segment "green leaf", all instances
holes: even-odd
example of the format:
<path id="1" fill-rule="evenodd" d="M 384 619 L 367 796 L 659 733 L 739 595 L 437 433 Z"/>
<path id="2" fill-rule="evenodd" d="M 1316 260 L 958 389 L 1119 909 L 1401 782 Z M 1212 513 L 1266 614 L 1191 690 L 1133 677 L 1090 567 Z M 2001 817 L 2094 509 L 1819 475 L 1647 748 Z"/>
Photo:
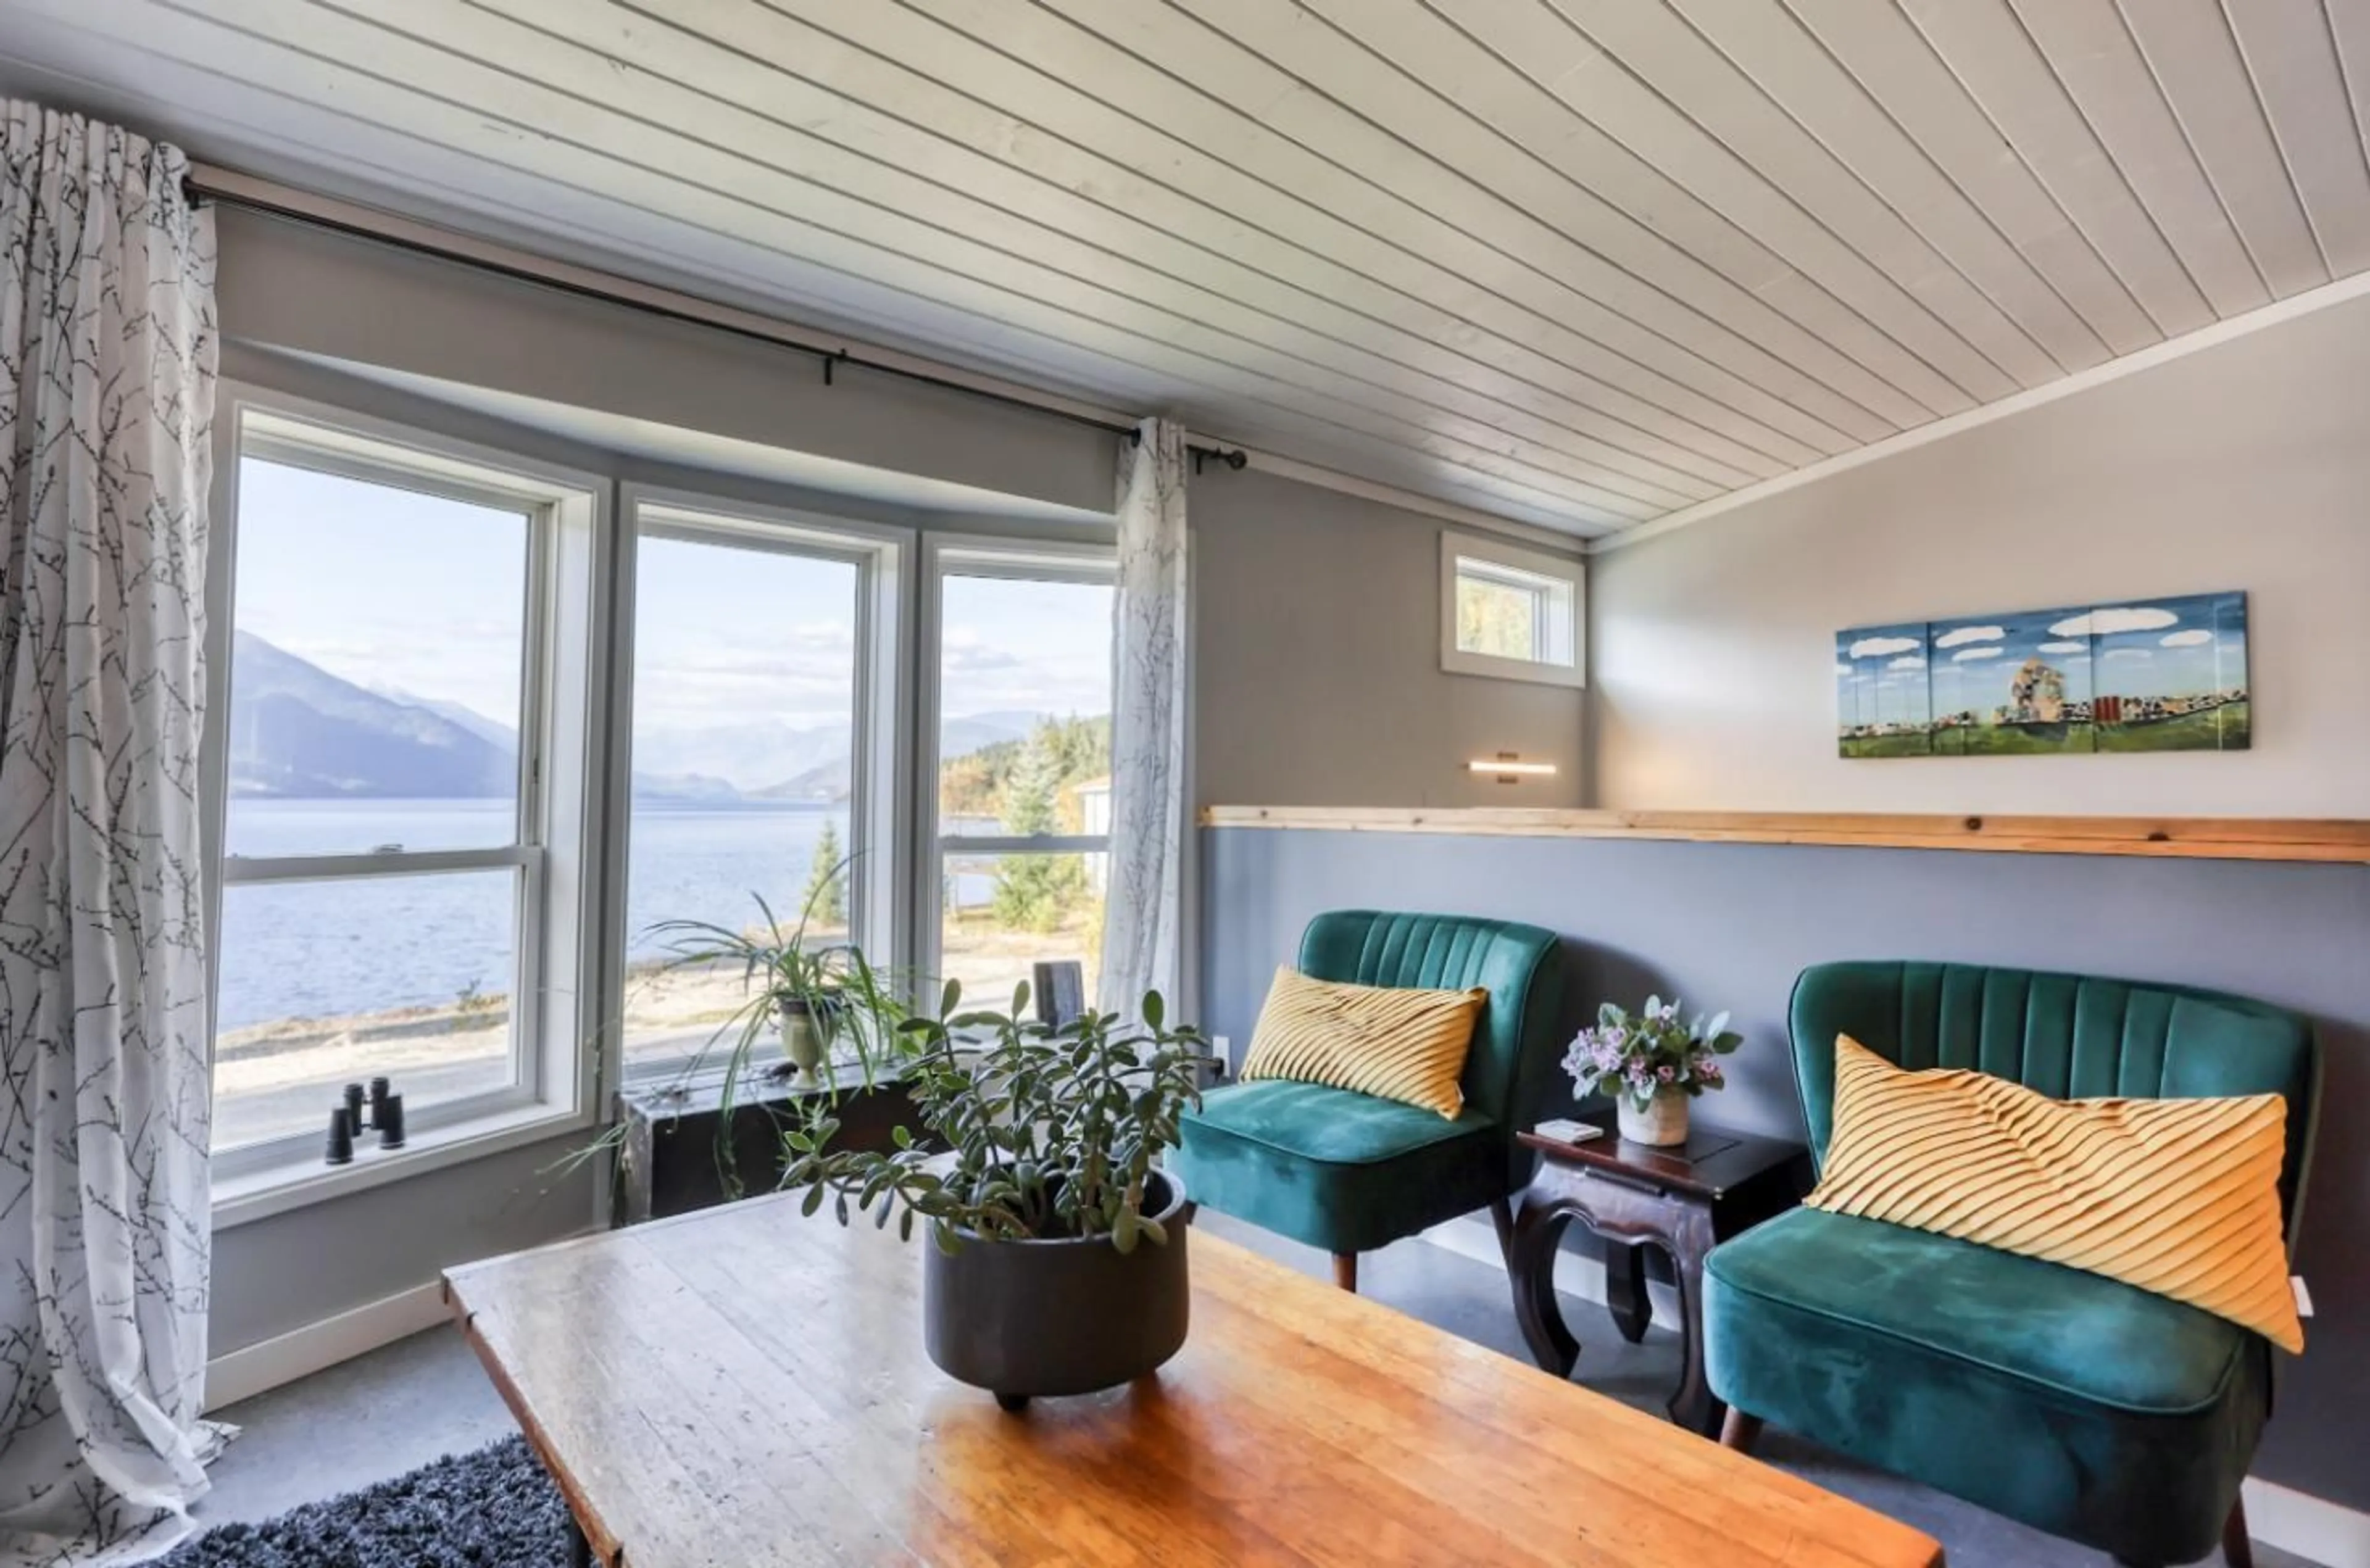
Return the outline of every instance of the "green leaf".
<path id="1" fill-rule="evenodd" d="M 914 1146 L 914 1137 L 909 1127 L 902 1123 L 892 1127 L 892 1141 L 899 1150 L 911 1150 Z"/>
<path id="2" fill-rule="evenodd" d="M 826 1189 L 819 1184 L 809 1187 L 801 1206 L 801 1214 L 811 1218 L 818 1212 L 822 1205 Z"/>
<path id="3" fill-rule="evenodd" d="M 1162 996 L 1156 990 L 1148 990 L 1142 998 L 1141 1008 L 1143 1020 L 1148 1028 L 1156 1031 L 1161 1028 L 1165 1013 L 1165 1005 Z"/>

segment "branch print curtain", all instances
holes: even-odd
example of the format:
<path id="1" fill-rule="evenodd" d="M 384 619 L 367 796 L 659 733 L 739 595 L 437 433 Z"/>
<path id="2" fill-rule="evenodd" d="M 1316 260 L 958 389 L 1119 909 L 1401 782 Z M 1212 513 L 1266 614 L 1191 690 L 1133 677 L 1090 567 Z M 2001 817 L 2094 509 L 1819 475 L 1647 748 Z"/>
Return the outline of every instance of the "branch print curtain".
<path id="1" fill-rule="evenodd" d="M 1181 909 L 1186 703 L 1187 527 L 1184 431 L 1168 420 L 1146 419 L 1136 443 L 1120 452 L 1111 806 L 1106 916 L 1098 986 L 1099 1009 L 1133 1016 L 1147 989 L 1177 996 Z"/>
<path id="2" fill-rule="evenodd" d="M 201 1421 L 209 1261 L 207 987 L 198 807 L 206 529 L 216 349 L 212 219 L 183 200 L 183 155 L 118 130 L 17 101 L 0 121 L 0 1561 L 54 1562 L 158 1546 L 181 1531 L 219 1434 Z"/>

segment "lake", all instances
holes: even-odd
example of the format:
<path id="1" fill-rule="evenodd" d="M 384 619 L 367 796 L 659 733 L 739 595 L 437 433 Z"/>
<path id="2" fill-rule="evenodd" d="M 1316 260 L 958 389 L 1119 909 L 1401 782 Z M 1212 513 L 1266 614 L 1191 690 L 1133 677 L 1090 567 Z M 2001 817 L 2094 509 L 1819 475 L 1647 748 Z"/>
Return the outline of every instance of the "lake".
<path id="1" fill-rule="evenodd" d="M 293 1017 L 317 1017 L 422 1005 L 446 1006 L 474 987 L 493 995 L 509 990 L 513 938 L 509 874 L 478 872 L 382 877 L 317 884 L 235 885 L 226 889 L 221 941 L 217 1028 L 227 1031 Z M 648 927 L 667 919 L 696 919 L 739 928 L 758 918 L 750 893 L 760 892 L 787 923 L 795 921 L 825 822 L 848 840 L 845 806 L 786 803 L 717 807 L 638 805 L 632 814 L 627 927 L 629 959 L 658 954 Z M 501 843 L 510 835 L 511 803 L 493 800 L 278 800 L 247 797 L 233 801 L 226 846 L 230 853 L 260 856 L 362 852 L 395 843 L 415 852 Z"/>

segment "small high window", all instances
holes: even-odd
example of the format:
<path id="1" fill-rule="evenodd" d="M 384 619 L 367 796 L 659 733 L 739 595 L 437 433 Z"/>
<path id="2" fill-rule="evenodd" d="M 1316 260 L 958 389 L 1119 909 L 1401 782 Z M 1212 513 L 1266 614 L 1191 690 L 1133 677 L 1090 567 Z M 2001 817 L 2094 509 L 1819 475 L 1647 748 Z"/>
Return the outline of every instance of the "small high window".
<path id="1" fill-rule="evenodd" d="M 1442 534 L 1442 661 L 1446 671 L 1575 686 L 1585 683 L 1580 628 L 1583 603 L 1581 563 L 1484 538 L 1450 532 Z"/>

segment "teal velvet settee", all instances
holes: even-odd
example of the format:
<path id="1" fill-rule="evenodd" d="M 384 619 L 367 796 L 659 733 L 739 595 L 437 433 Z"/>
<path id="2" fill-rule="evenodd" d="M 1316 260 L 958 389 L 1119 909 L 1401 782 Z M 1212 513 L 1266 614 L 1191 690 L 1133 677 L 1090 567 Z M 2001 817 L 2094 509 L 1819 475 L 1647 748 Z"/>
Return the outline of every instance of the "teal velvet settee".
<path id="1" fill-rule="evenodd" d="M 1704 1313 L 1708 1382 L 1732 1408 L 1724 1439 L 1747 1448 L 1763 1420 L 2137 1565 L 2191 1562 L 2226 1538 L 2232 1563 L 2249 1562 L 2238 1494 L 2271 1406 L 2272 1347 L 2257 1334 L 2201 1310 L 2099 1276 L 1891 1224 L 1801 1208 L 1720 1246 L 1708 1258 Z M 1799 979 L 1789 1018 L 1795 1062 L 1812 1158 L 1823 1159 L 1833 1127 L 1834 1039 L 1842 1032 L 1905 1068 L 1976 1068 L 2062 1098 L 2198 1096 L 2279 1093 L 2288 1101 L 2282 1207 L 2294 1239 L 2316 1107 L 2319 1059 L 2304 1019 L 2250 1000 L 2200 990 L 2068 975 L 1921 963 L 1870 962 L 1814 966 Z"/>
<path id="2" fill-rule="evenodd" d="M 1352 910 L 1318 914 L 1304 933 L 1295 967 L 1317 979 L 1373 986 L 1488 990 L 1460 1081 L 1466 1106 L 1454 1122 L 1426 1109 L 1349 1091 L 1294 1082 L 1261 1081 L 1218 1088 L 1185 1117 L 1171 1164 L 1192 1202 L 1333 1253 L 1338 1283 L 1354 1290 L 1356 1255 L 1485 1206 L 1491 1207 L 1502 1245 L 1511 1226 L 1507 1199 L 1526 1183 L 1532 1160 L 1513 1136 L 1539 1118 L 1554 1098 L 1563 983 L 1559 941 L 1535 926 L 1478 918 Z"/>

